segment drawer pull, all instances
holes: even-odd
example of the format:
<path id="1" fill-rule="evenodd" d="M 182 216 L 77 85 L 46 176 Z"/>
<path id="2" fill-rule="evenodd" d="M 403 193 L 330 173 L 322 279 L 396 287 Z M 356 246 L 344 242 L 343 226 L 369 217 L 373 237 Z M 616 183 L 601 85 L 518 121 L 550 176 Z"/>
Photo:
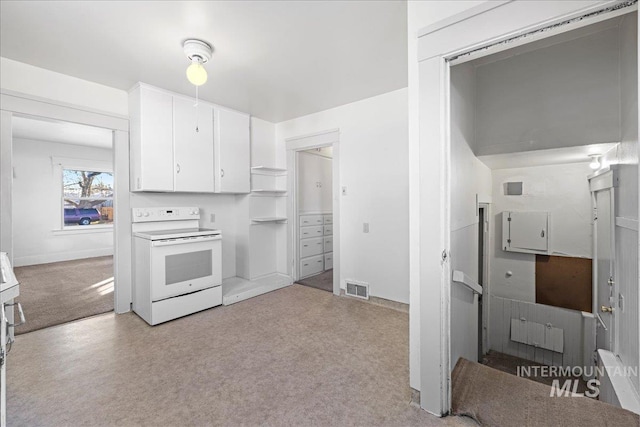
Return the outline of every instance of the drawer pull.
<path id="1" fill-rule="evenodd" d="M 324 244 L 321 242 L 316 243 L 319 245 L 320 245 Z"/>
<path id="2" fill-rule="evenodd" d="M 321 260 L 316 261 L 319 263 L 324 262 Z"/>
<path id="3" fill-rule="evenodd" d="M 308 263 L 305 263 L 304 266 L 308 266 Z"/>
<path id="4" fill-rule="evenodd" d="M 304 245 L 304 247 L 308 247 L 308 245 Z"/>

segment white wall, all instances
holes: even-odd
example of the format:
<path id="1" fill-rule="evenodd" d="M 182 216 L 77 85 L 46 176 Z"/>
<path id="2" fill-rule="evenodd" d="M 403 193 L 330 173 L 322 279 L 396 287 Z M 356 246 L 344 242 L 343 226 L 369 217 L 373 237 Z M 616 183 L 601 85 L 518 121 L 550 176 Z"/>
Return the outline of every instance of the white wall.
<path id="1" fill-rule="evenodd" d="M 479 218 L 476 202 L 491 202 L 491 170 L 476 158 L 473 152 L 475 123 L 475 95 L 476 91 L 474 69 L 470 64 L 462 64 L 451 69 L 451 169 L 450 173 L 451 197 L 451 270 L 461 270 L 478 283 L 478 236 Z M 478 346 L 478 296 L 462 285 L 451 282 L 451 310 L 450 315 L 451 335 L 451 367 L 452 370 L 460 356 L 470 360 L 477 360 Z"/>
<path id="2" fill-rule="evenodd" d="M 502 234 L 502 211 L 541 211 L 550 213 L 549 244 L 551 254 L 592 258 L 591 201 L 587 176 L 593 173 L 587 162 L 571 164 L 497 170 L 493 170 L 493 195 L 492 216 L 490 226 L 491 243 L 489 251 L 490 257 L 490 279 L 491 293 L 496 296 L 529 302 L 535 302 L 535 255 L 509 252 L 501 250 Z M 523 196 L 504 196 L 504 182 L 523 181 Z M 513 275 L 506 278 L 506 271 L 511 271 Z"/>
<path id="3" fill-rule="evenodd" d="M 272 123 L 255 117 L 251 117 L 251 166 L 261 166 L 274 167 L 276 163 L 275 130 L 275 125 Z"/>
<path id="4" fill-rule="evenodd" d="M 332 188 L 332 159 L 316 154 L 305 152 L 300 152 L 298 156 L 298 209 L 299 213 L 322 212 L 331 212 L 333 195 Z"/>
<path id="5" fill-rule="evenodd" d="M 0 56 L 0 88 L 79 106 L 108 113 L 126 116 L 128 112 L 128 95 L 126 91 L 121 90 L 37 67 L 5 58 Z"/>
<path id="6" fill-rule="evenodd" d="M 409 0 L 407 16 L 408 20 L 407 30 L 408 46 L 408 119 L 409 157 L 410 229 L 410 361 L 410 387 L 420 391 L 420 319 L 419 304 L 420 298 L 419 241 L 420 230 L 419 225 L 419 95 L 419 80 L 417 56 L 418 52 L 418 31 L 424 27 L 462 12 L 484 3 L 486 1 L 429 1 Z"/>
<path id="7" fill-rule="evenodd" d="M 347 187 L 347 196 L 341 196 L 340 228 L 341 232 L 340 246 L 341 285 L 346 278 L 370 283 L 370 295 L 404 303 L 409 303 L 408 258 L 409 254 L 408 200 L 407 89 L 402 89 L 328 110 L 277 124 L 278 166 L 285 167 L 286 162 L 285 139 L 340 128 L 340 187 Z M 370 224 L 370 233 L 363 233 L 363 226 L 365 222 Z"/>
<path id="8" fill-rule="evenodd" d="M 108 255 L 113 255 L 113 230 L 78 234 L 79 230 L 69 231 L 60 231 L 62 227 L 62 168 L 53 164 L 52 157 L 59 157 L 112 163 L 112 150 L 43 141 L 20 139 L 13 139 L 13 161 L 14 169 L 13 192 L 13 214 L 14 264 L 18 266 L 46 263 Z"/>
<path id="9" fill-rule="evenodd" d="M 619 33 L 615 27 L 566 42 L 511 56 L 505 59 L 478 66 L 476 70 L 477 80 L 477 123 L 476 134 L 477 144 L 476 155 L 487 155 L 620 141 Z"/>

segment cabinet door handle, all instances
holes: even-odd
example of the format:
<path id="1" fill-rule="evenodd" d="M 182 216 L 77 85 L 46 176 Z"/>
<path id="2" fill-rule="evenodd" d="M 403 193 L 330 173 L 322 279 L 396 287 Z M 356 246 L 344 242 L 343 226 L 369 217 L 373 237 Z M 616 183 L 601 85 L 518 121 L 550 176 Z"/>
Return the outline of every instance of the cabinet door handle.
<path id="1" fill-rule="evenodd" d="M 179 164 L 176 164 L 176 173 L 180 173 L 180 171 L 181 169 Z"/>
<path id="2" fill-rule="evenodd" d="M 224 169 L 221 169 L 221 174 L 220 172 L 221 177 L 224 177 Z"/>

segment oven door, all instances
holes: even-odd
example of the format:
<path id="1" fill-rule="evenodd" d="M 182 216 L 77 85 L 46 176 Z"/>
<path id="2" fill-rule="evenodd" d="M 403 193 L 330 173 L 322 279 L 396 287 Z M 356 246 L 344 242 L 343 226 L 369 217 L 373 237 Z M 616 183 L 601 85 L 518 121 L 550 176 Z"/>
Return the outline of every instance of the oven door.
<path id="1" fill-rule="evenodd" d="M 202 236 L 198 237 L 159 240 L 151 242 L 151 301 L 156 301 L 197 291 L 215 286 L 221 285 L 222 281 L 221 272 L 221 236 Z"/>

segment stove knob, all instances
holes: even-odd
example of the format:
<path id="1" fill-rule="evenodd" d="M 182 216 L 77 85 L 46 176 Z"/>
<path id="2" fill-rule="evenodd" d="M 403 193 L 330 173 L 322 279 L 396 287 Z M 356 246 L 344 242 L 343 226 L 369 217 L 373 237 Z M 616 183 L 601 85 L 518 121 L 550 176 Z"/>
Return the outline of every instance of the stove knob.
<path id="1" fill-rule="evenodd" d="M 194 210 L 190 213 L 193 215 L 197 215 L 198 213 L 198 211 L 196 210 Z"/>
<path id="2" fill-rule="evenodd" d="M 141 217 L 142 215 L 143 214 L 139 211 L 137 211 L 136 214 L 137 217 Z"/>
<path id="3" fill-rule="evenodd" d="M 150 216 L 149 215 L 149 212 L 145 212 L 144 215 L 146 217 Z"/>

